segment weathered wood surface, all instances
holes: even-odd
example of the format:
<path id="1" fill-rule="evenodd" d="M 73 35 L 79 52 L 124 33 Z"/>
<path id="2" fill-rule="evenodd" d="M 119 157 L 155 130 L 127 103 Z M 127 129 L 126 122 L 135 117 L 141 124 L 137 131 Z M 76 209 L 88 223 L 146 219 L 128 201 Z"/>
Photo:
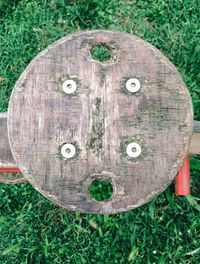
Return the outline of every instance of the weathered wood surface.
<path id="1" fill-rule="evenodd" d="M 176 69 L 156 48 L 137 37 L 125 33 L 104 31 L 86 31 L 67 36 L 54 43 L 37 56 L 21 76 L 15 87 L 10 101 L 8 118 L 9 138 L 13 154 L 22 171 L 28 180 L 35 188 L 45 196 L 68 209 L 94 213 L 115 213 L 135 208 L 149 201 L 169 185 L 177 173 L 188 151 L 193 128 L 193 116 L 190 96 L 183 82 Z M 103 202 L 92 200 L 88 192 L 89 186 L 94 178 L 108 179 L 113 183 L 114 192 L 112 198 Z M 90 49 L 98 43 L 104 43 L 112 50 L 111 59 L 107 62 L 100 62 L 91 58 Z M 74 143 L 78 151 L 78 155 L 68 161 L 60 157 L 60 148 L 63 143 Z M 142 146 L 142 155 L 135 159 L 128 156 L 125 151 L 127 144 L 134 141 Z M 62 90 L 62 81 L 68 78 L 75 80 L 78 85 L 76 93 L 72 95 L 64 94 Z M 137 78 L 141 84 L 141 90 L 135 94 L 128 93 L 124 84 L 128 78 Z"/>

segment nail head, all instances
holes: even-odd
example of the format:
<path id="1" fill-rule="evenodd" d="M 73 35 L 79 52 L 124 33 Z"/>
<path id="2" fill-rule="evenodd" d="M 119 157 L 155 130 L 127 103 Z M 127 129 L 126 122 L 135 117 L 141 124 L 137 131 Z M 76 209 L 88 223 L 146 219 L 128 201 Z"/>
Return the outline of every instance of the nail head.
<path id="1" fill-rule="evenodd" d="M 76 153 L 76 149 L 74 145 L 72 144 L 64 144 L 61 149 L 61 155 L 65 158 L 69 159 L 73 157 Z"/>
<path id="2" fill-rule="evenodd" d="M 67 94 L 71 94 L 75 92 L 77 88 L 77 85 L 75 81 L 73 80 L 66 80 L 65 82 L 64 80 L 63 87 L 63 91 Z"/>
<path id="3" fill-rule="evenodd" d="M 141 86 L 140 81 L 138 79 L 134 78 L 131 78 L 127 80 L 126 84 L 126 88 L 129 92 L 134 93 L 140 90 Z"/>
<path id="4" fill-rule="evenodd" d="M 131 158 L 135 158 L 141 155 L 141 147 L 138 143 L 134 142 L 133 142 L 129 144 L 128 145 L 126 149 L 126 151 L 129 157 L 130 156 Z"/>

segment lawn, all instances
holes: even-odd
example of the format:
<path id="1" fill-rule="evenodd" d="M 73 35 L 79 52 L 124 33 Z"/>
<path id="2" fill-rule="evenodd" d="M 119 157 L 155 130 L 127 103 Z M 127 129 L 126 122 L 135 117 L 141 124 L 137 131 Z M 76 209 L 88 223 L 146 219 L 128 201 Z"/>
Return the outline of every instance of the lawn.
<path id="1" fill-rule="evenodd" d="M 179 264 L 200 264 L 200 158 L 196 156 L 191 158 L 191 175 L 192 195 L 186 198 L 175 196 L 173 184 L 164 192 L 148 204 L 132 211 L 115 215 L 92 215 L 70 212 L 66 211 L 44 198 L 27 183 L 23 183 L 15 185 L 0 184 L 0 264 L 39 264 L 91 263 L 106 264 L 123 263 L 166 264 L 170 263 Z M 180 0 L 143 0 L 139 1 L 117 0 L 76 0 L 72 1 L 56 0 L 0 0 L 0 112 L 7 111 L 10 94 L 16 81 L 28 64 L 40 51 L 59 38 L 73 32 L 88 29 L 108 29 L 128 32 L 136 35 L 148 41 L 162 51 L 177 67 L 191 94 L 194 106 L 195 119 L 200 121 L 200 0 Z"/>

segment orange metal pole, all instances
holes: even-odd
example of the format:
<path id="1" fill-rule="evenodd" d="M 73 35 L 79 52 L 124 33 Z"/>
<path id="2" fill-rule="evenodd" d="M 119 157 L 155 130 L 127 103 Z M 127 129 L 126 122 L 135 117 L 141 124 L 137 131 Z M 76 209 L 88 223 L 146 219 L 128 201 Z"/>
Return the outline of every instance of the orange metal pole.
<path id="1" fill-rule="evenodd" d="M 191 195 L 190 194 L 190 155 L 188 154 L 184 161 L 182 166 L 179 172 L 176 177 L 175 182 L 175 191 L 176 195 L 185 196 Z"/>

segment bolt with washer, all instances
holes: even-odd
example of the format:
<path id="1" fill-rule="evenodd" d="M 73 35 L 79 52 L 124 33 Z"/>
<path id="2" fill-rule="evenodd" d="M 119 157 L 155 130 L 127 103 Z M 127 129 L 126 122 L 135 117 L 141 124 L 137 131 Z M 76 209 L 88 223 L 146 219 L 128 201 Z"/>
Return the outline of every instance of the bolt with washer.
<path id="1" fill-rule="evenodd" d="M 140 90 L 141 86 L 140 81 L 138 79 L 134 78 L 131 78 L 127 80 L 126 84 L 126 88 L 129 92 L 134 93 L 138 92 Z"/>
<path id="2" fill-rule="evenodd" d="M 70 79 L 63 82 L 63 90 L 66 94 L 70 94 L 74 93 L 77 89 L 77 85 L 75 81 Z"/>
<path id="3" fill-rule="evenodd" d="M 136 158 L 141 155 L 142 149 L 141 151 L 141 146 L 137 143 L 135 142 L 133 142 L 129 144 L 128 145 L 126 149 L 126 151 L 129 157 L 134 158 Z"/>
<path id="4" fill-rule="evenodd" d="M 61 155 L 65 158 L 69 159 L 75 156 L 76 152 L 76 149 L 74 145 L 72 144 L 66 143 L 68 144 L 64 144 L 61 148 Z"/>

